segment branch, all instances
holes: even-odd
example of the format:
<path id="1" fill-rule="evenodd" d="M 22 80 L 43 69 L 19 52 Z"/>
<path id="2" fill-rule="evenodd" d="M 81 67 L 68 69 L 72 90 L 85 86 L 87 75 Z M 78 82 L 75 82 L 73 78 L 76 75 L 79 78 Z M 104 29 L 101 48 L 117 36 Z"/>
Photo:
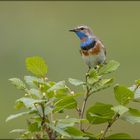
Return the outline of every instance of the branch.
<path id="1" fill-rule="evenodd" d="M 44 131 L 46 131 L 50 140 L 51 140 L 52 134 L 51 129 L 46 126 L 45 121 L 46 120 L 45 111 L 44 105 L 42 103 L 40 104 L 42 111 L 42 115 L 40 114 L 36 104 L 34 104 L 35 107 L 38 112 L 38 116 L 39 114 L 41 121 L 42 119 L 41 124 L 42 128 L 43 136 L 40 136 L 36 134 L 36 138 L 39 139 L 42 139 L 44 136 Z M 41 138 L 39 138 L 39 137 L 40 137 Z"/>
<path id="2" fill-rule="evenodd" d="M 108 123 L 108 124 L 101 137 L 100 136 L 100 140 L 104 140 L 106 135 L 108 131 L 116 120 L 118 119 L 120 115 L 117 113 L 116 113 L 112 119 L 112 121 Z"/>
<path id="3" fill-rule="evenodd" d="M 40 106 L 41 104 L 42 114 L 43 114 L 41 118 L 42 120 L 41 124 L 43 131 L 42 129 L 43 133 L 43 138 L 44 136 L 44 131 L 46 131 L 48 135 L 49 139 L 49 140 L 53 140 L 51 139 L 55 140 L 54 135 L 53 137 L 53 132 L 45 123 L 46 119 L 45 112 L 45 108 L 43 104 L 41 102 Z"/>
<path id="4" fill-rule="evenodd" d="M 86 91 L 85 95 L 82 106 L 81 110 L 79 110 L 79 113 L 80 119 L 83 119 L 84 114 L 87 101 L 90 94 L 90 90 L 91 90 L 86 83 Z M 82 122 L 80 122 L 80 130 L 83 131 L 84 131 L 82 124 Z M 87 84 L 88 73 L 90 69 L 90 67 L 86 75 L 86 82 Z"/>

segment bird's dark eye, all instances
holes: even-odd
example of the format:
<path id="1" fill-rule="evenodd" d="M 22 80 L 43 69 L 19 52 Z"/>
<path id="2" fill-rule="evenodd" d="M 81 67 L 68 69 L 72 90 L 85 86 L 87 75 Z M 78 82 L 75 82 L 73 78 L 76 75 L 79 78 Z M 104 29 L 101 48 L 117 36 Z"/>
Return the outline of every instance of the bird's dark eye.
<path id="1" fill-rule="evenodd" d="M 84 30 L 84 28 L 82 27 L 79 29 Z"/>

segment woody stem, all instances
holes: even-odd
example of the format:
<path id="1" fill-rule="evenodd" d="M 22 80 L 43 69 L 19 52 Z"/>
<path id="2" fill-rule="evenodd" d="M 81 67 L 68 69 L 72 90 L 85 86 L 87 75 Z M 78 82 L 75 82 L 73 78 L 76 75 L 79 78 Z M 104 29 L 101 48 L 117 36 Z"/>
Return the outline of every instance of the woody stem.
<path id="1" fill-rule="evenodd" d="M 100 136 L 100 140 L 104 140 L 106 135 L 108 131 L 116 120 L 118 119 L 120 115 L 117 113 L 116 113 L 112 119 L 112 121 L 108 123 L 108 124 L 101 137 Z"/>
<path id="2" fill-rule="evenodd" d="M 83 119 L 86 105 L 88 98 L 90 94 L 90 89 L 88 85 L 87 85 L 86 86 L 86 91 L 85 96 L 83 102 L 82 107 L 80 111 L 80 119 Z M 83 131 L 84 131 L 82 121 L 80 124 L 80 130 Z M 88 74 L 86 74 L 86 85 L 87 83 L 88 75 Z M 88 71 L 88 72 L 86 73 L 88 73 L 90 69 L 90 66 Z"/>

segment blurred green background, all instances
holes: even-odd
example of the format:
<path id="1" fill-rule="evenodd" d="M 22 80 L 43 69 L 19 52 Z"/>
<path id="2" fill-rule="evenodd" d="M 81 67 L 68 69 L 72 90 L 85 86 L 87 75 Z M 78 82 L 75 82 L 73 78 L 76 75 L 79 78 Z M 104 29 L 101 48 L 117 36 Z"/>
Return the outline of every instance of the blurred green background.
<path id="1" fill-rule="evenodd" d="M 49 68 L 48 77 L 52 80 L 57 81 L 65 79 L 66 80 L 70 77 L 82 79 L 84 78 L 84 74 L 87 69 L 80 56 L 79 51 L 79 41 L 74 34 L 67 31 L 70 29 L 81 24 L 85 24 L 91 27 L 96 35 L 103 41 L 107 49 L 107 59 L 113 59 L 120 62 L 121 66 L 118 71 L 113 74 L 116 80 L 115 82 L 120 84 L 131 85 L 134 81 L 136 79 L 140 78 L 140 59 L 139 55 L 140 51 L 140 2 L 96 2 L 76 2 L 72 1 L 66 2 L 52 2 L 48 1 L 40 2 L 34 1 L 26 2 L 22 1 L 18 2 L 8 2 L 1 1 L 0 4 L 0 87 L 0 108 L 1 112 L 0 119 L 0 138 L 16 138 L 17 135 L 13 134 L 9 134 L 9 131 L 15 128 L 23 128 L 25 125 L 25 118 L 22 118 L 6 123 L 5 122 L 6 117 L 11 114 L 16 113 L 16 111 L 13 106 L 16 99 L 24 94 L 10 84 L 8 80 L 9 78 L 16 77 L 23 78 L 23 76 L 29 74 L 25 68 L 25 57 L 37 55 L 43 57 L 46 61 Z M 113 127 L 112 130 L 118 132 L 128 132 L 135 138 L 140 138 L 139 129 L 140 131 L 140 124 L 132 125 L 122 121 L 118 121 Z M 117 104 L 114 100 L 113 93 L 113 88 L 110 88 L 92 97 L 87 105 L 91 105 L 92 102 L 101 101 Z M 93 130 L 96 130 L 95 126 Z"/>

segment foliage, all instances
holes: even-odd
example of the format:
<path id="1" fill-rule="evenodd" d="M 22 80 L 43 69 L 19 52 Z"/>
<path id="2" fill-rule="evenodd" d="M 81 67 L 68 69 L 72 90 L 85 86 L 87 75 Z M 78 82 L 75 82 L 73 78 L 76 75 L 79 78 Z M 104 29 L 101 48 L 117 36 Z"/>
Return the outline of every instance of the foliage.
<path id="1" fill-rule="evenodd" d="M 140 102 L 140 80 L 136 80 L 134 84 L 130 87 L 119 85 L 114 86 L 114 96 L 119 105 L 106 104 L 106 103 L 99 102 L 93 103 L 85 112 L 86 104 L 90 96 L 96 94 L 98 91 L 103 90 L 109 87 L 113 84 L 114 78 L 103 78 L 107 74 L 116 71 L 119 66 L 118 62 L 113 60 L 109 61 L 107 65 L 99 66 L 95 69 L 93 68 L 89 70 L 86 74 L 86 80 L 84 81 L 77 79 L 69 78 L 70 83 L 75 86 L 82 86 L 85 93 L 83 94 L 77 93 L 72 90 L 67 86 L 65 81 L 61 81 L 57 82 L 49 81 L 47 77 L 47 66 L 42 58 L 34 56 L 26 59 L 26 66 L 27 70 L 31 72 L 35 76 L 25 76 L 23 81 L 18 78 L 13 78 L 9 79 L 13 85 L 15 85 L 18 89 L 23 90 L 25 94 L 20 98 L 16 100 L 15 105 L 16 109 L 19 110 L 22 108 L 26 108 L 26 111 L 11 115 L 6 119 L 6 122 L 17 118 L 26 115 L 28 119 L 27 120 L 27 128 L 23 129 L 15 129 L 9 132 L 12 133 L 20 133 L 20 138 L 29 139 L 31 138 L 36 139 L 99 139 L 129 139 L 132 137 L 128 134 L 124 133 L 118 133 L 110 134 L 108 131 L 117 120 L 121 119 L 132 124 L 140 123 L 140 110 L 127 106 L 131 102 Z M 97 134 L 89 131 L 90 126 L 91 128 L 104 123 L 108 125 L 104 130 Z M 79 96 L 84 97 L 83 100 L 82 107 L 77 100 Z M 72 116 L 69 112 L 69 110 L 76 111 L 77 115 Z"/>

